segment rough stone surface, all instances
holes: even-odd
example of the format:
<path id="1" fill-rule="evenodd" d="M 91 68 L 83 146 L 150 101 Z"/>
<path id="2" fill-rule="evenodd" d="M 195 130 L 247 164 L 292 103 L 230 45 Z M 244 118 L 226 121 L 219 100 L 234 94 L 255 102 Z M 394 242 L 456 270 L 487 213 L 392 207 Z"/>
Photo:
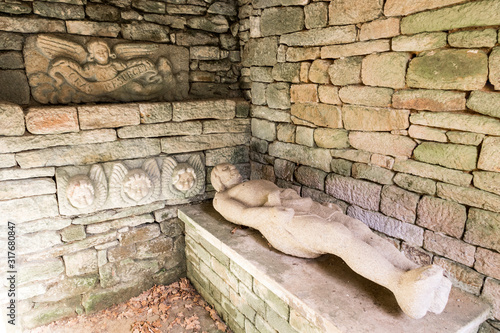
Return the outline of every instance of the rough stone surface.
<path id="1" fill-rule="evenodd" d="M 331 162 L 331 171 L 342 176 L 350 177 L 352 173 L 352 170 L 353 162 L 342 159 L 333 158 Z"/>
<path id="2" fill-rule="evenodd" d="M 348 132 L 342 129 L 318 128 L 314 130 L 314 141 L 318 147 L 323 148 L 334 148 L 338 149 L 345 148 L 349 147 Z"/>
<path id="3" fill-rule="evenodd" d="M 291 82 L 296 83 L 300 82 L 300 64 L 296 63 L 277 63 L 273 68 L 272 73 L 272 77 L 277 81 Z"/>
<path id="4" fill-rule="evenodd" d="M 330 85 L 319 85 L 318 88 L 318 93 L 319 101 L 326 104 L 332 104 L 337 105 L 341 104 L 341 101 L 339 97 L 339 92 L 338 87 L 337 87 Z"/>
<path id="5" fill-rule="evenodd" d="M 333 45 L 325 46 L 321 48 L 321 58 L 326 59 L 330 58 L 334 59 L 348 57 L 364 55 L 370 54 L 378 52 L 385 52 L 390 50 L 390 39 L 380 39 L 382 40 L 377 40 L 360 42 L 340 45 Z"/>
<path id="6" fill-rule="evenodd" d="M 437 180 L 456 185 L 467 186 L 471 184 L 472 180 L 472 176 L 463 172 L 456 170 L 449 169 L 434 165 L 411 160 L 401 160 L 395 162 L 394 166 L 394 170 L 396 171 L 408 173 L 413 175 Z"/>
<path id="7" fill-rule="evenodd" d="M 416 218 L 416 211 L 420 196 L 414 193 L 402 189 L 393 185 L 388 185 L 383 187 L 380 204 L 380 211 L 386 215 L 390 216 L 402 221 L 410 223 L 414 223 Z"/>
<path id="8" fill-rule="evenodd" d="M 352 177 L 356 178 L 369 180 L 381 184 L 392 184 L 393 182 L 392 180 L 394 176 L 394 172 L 390 170 L 376 166 L 360 163 L 355 163 L 352 167 Z"/>
<path id="9" fill-rule="evenodd" d="M 493 92 L 473 91 L 470 95 L 467 101 L 467 107 L 479 113 L 495 117 L 500 119 L 500 93 Z"/>
<path id="10" fill-rule="evenodd" d="M 26 33 L 36 33 L 45 32 L 58 33 L 56 32 L 62 33 L 66 32 L 66 30 L 64 22 L 59 20 L 52 20 L 46 19 L 32 18 L 10 17 L 4 16 L 0 18 L 0 30 L 5 31 L 17 32 Z"/>
<path id="11" fill-rule="evenodd" d="M 204 101 L 182 102 L 173 102 L 173 121 L 183 121 L 197 119 L 204 119 L 208 118 L 217 119 L 231 119 L 235 117 L 235 109 L 236 105 L 235 101 L 229 100 L 215 100 L 211 101 Z"/>
<path id="12" fill-rule="evenodd" d="M 41 16 L 50 17 L 66 20 L 79 19 L 83 19 L 85 16 L 84 8 L 82 6 L 60 3 L 59 4 L 43 2 L 33 2 L 33 13 Z"/>
<path id="13" fill-rule="evenodd" d="M 330 171 L 330 162 L 331 158 L 328 150 L 319 148 L 311 148 L 289 143 L 275 142 L 269 145 L 269 154 L 272 156 L 288 160 L 300 164 L 309 166 L 328 172 Z"/>
<path id="14" fill-rule="evenodd" d="M 495 90 L 500 90 L 500 70 L 498 69 L 500 64 L 500 47 L 495 47 L 491 52 L 489 58 L 489 80 L 494 86 Z"/>
<path id="15" fill-rule="evenodd" d="M 416 144 L 412 139 L 404 136 L 394 135 L 387 133 L 365 132 L 350 132 L 349 139 L 350 144 L 355 148 L 381 154 L 393 156 L 405 156 L 410 157 Z"/>
<path id="16" fill-rule="evenodd" d="M 459 144 L 472 145 L 477 146 L 481 144 L 485 136 L 484 134 L 470 133 L 466 132 L 454 131 L 447 131 L 446 134 L 447 137 L 450 142 Z"/>
<path id="17" fill-rule="evenodd" d="M 320 58 L 320 48 L 318 47 L 308 47 L 304 48 L 300 47 L 288 47 L 286 53 L 286 61 L 289 62 L 297 62 L 307 60 L 312 60 Z"/>
<path id="18" fill-rule="evenodd" d="M 141 123 L 153 123 L 166 122 L 172 120 L 172 105 L 169 103 L 139 103 L 139 108 Z"/>
<path id="19" fill-rule="evenodd" d="M 465 93 L 452 91 L 438 90 L 426 90 L 421 89 L 417 90 L 400 90 L 395 92 L 392 98 L 393 107 L 419 110 L 440 111 L 452 111 L 465 110 L 465 105 L 466 101 L 465 97 Z"/>
<path id="20" fill-rule="evenodd" d="M 247 133 L 224 133 L 220 134 L 208 134 L 196 136 L 188 136 L 165 138 L 161 139 L 161 148 L 163 152 L 170 154 L 213 149 L 246 144 L 250 141 L 250 135 Z"/>
<path id="21" fill-rule="evenodd" d="M 269 141 L 274 141 L 276 138 L 276 125 L 273 123 L 265 120 L 257 119 L 253 118 L 251 122 L 252 134 L 254 136 L 261 139 Z"/>
<path id="22" fill-rule="evenodd" d="M 409 110 L 403 110 L 380 108 L 349 105 L 344 105 L 342 109 L 344 128 L 348 130 L 369 131 L 388 131 L 400 129 L 407 129 L 409 125 Z M 339 95 L 342 99 L 342 90 Z"/>
<path id="23" fill-rule="evenodd" d="M 413 124 L 449 129 L 475 133 L 496 135 L 500 130 L 500 121 L 490 117 L 460 113 L 440 112 L 421 112 L 410 115 L 410 122 Z"/>
<path id="24" fill-rule="evenodd" d="M 12 180 L 0 182 L 0 200 L 16 199 L 28 196 L 33 196 L 51 194 L 55 193 L 55 183 L 52 179 L 44 178 L 39 178 L 37 179 L 32 179 Z"/>
<path id="25" fill-rule="evenodd" d="M 492 315 L 496 318 L 500 318 L 500 282 L 497 280 L 491 278 L 487 278 L 484 284 L 483 293 L 482 291 L 482 296 L 492 304 Z"/>
<path id="26" fill-rule="evenodd" d="M 326 27 L 328 23 L 328 4 L 324 2 L 318 2 L 316 3 L 311 3 L 304 7 L 305 21 L 305 28 L 310 29 Z"/>
<path id="27" fill-rule="evenodd" d="M 471 207 L 466 224 L 466 230 L 464 238 L 466 242 L 484 247 L 498 251 L 500 250 L 500 245 L 498 241 L 500 234 L 500 214 Z"/>
<path id="28" fill-rule="evenodd" d="M 314 84 L 300 84 L 296 85 L 292 85 L 290 89 L 290 94 L 292 104 L 293 103 L 319 102 L 318 93 L 318 85 Z"/>
<path id="29" fill-rule="evenodd" d="M 392 49 L 395 51 L 409 51 L 418 52 L 436 49 L 443 47 L 447 45 L 447 34 L 444 32 L 434 32 L 432 33 L 422 33 L 410 36 L 401 35 L 393 38 L 392 41 Z"/>
<path id="30" fill-rule="evenodd" d="M 329 83 L 329 79 L 328 70 L 332 62 L 329 60 L 325 60 L 317 59 L 312 62 L 312 63 L 309 69 L 309 80 L 314 83 L 327 84 Z"/>
<path id="31" fill-rule="evenodd" d="M 417 125 L 411 125 L 408 131 L 409 136 L 416 139 L 422 139 L 428 141 L 447 142 L 448 138 L 445 130 L 442 130 L 423 126 Z"/>
<path id="32" fill-rule="evenodd" d="M 302 184 L 315 189 L 320 190 L 324 190 L 325 179 L 327 175 L 327 173 L 323 171 L 316 169 L 303 166 L 299 166 L 301 167 L 297 168 L 294 174 L 295 180 Z"/>
<path id="33" fill-rule="evenodd" d="M 389 52 L 388 53 L 372 54 L 364 58 L 362 64 L 362 80 L 364 84 L 372 86 L 390 87 L 396 89 L 405 88 L 405 80 L 406 68 L 409 57 L 408 53 Z"/>
<path id="34" fill-rule="evenodd" d="M 87 106 L 78 106 L 78 115 L 81 129 L 86 130 L 86 129 L 109 128 L 127 126 L 140 124 L 140 115 L 138 105 L 134 104 L 128 104 L 124 105 Z"/>
<path id="35" fill-rule="evenodd" d="M 500 172 L 500 137 L 486 137 L 483 142 L 481 152 L 479 157 L 478 166 L 479 169 L 490 171 Z"/>
<path id="36" fill-rule="evenodd" d="M 281 8 L 277 7 L 272 7 L 274 8 L 264 9 L 262 12 L 260 29 L 263 37 L 275 35 L 280 35 L 297 31 L 303 30 L 304 26 L 304 13 L 302 8 L 298 7 L 285 7 Z"/>
<path id="37" fill-rule="evenodd" d="M 297 32 L 283 35 L 280 38 L 280 43 L 290 46 L 319 46 L 335 44 L 351 43 L 355 41 L 356 37 L 356 31 L 355 26 L 351 25 L 335 27 L 330 27 Z"/>
<path id="38" fill-rule="evenodd" d="M 398 186 L 411 191 L 424 194 L 434 195 L 436 192 L 436 182 L 430 179 L 424 178 L 403 173 L 399 172 L 401 173 L 397 173 L 393 180 Z"/>
<path id="39" fill-rule="evenodd" d="M 337 106 L 317 103 L 309 103 L 305 104 L 293 104 L 291 107 L 291 115 L 311 123 L 315 125 L 320 126 L 332 128 L 342 128 L 341 108 Z"/>
<path id="40" fill-rule="evenodd" d="M 462 170 L 469 171 L 476 169 L 478 155 L 477 148 L 473 146 L 426 142 L 422 142 L 414 151 L 414 158 L 419 161 L 433 164 L 437 164 L 445 167 Z"/>
<path id="41" fill-rule="evenodd" d="M 361 66 L 363 57 L 349 57 L 335 60 L 328 70 L 330 77 L 331 82 L 335 85 L 342 86 L 352 84 L 357 84 L 361 83 Z"/>
<path id="42" fill-rule="evenodd" d="M 461 187 L 453 185 L 442 183 L 438 183 L 437 188 L 437 192 L 438 196 L 445 199 L 449 199 L 466 205 L 475 207 L 485 209 L 496 212 L 500 212 L 500 196 L 491 193 L 476 189 L 472 188 Z"/>
<path id="43" fill-rule="evenodd" d="M 489 250 L 478 247 L 476 252 L 475 259 L 474 268 L 478 271 L 489 276 L 500 280 L 500 266 L 494 264 L 500 262 L 500 254 Z"/>
<path id="44" fill-rule="evenodd" d="M 277 37 L 266 37 L 268 38 L 250 39 L 246 45 L 245 45 L 242 58 L 243 60 L 242 64 L 245 66 L 273 66 L 277 63 L 277 59 L 278 41 Z"/>
<path id="45" fill-rule="evenodd" d="M 374 39 L 387 38 L 393 37 L 399 35 L 400 18 L 388 18 L 386 19 L 381 19 L 373 21 L 368 23 L 364 23 L 361 27 L 360 32 L 360 41 L 369 40 Z"/>
<path id="46" fill-rule="evenodd" d="M 30 282 L 47 280 L 58 277 L 62 273 L 64 272 L 64 265 L 61 259 L 57 259 L 55 260 L 50 260 L 38 263 L 32 263 L 20 265 L 18 275 L 18 284 L 22 285 Z"/>
<path id="47" fill-rule="evenodd" d="M 474 186 L 481 189 L 500 195 L 500 174 L 495 172 L 473 171 L 474 181 Z"/>
<path id="48" fill-rule="evenodd" d="M 79 127 L 76 108 L 72 107 L 62 107 L 58 108 L 30 108 L 26 116 L 26 126 L 29 132 L 36 134 L 56 134 L 70 132 L 79 132 Z"/>
<path id="49" fill-rule="evenodd" d="M 414 14 L 403 18 L 401 22 L 401 34 L 413 34 L 425 31 L 442 31 L 468 27 L 498 25 L 500 22 L 500 4 L 494 0 L 483 0 L 485 1 L 472 2 L 426 12 Z"/>
<path id="50" fill-rule="evenodd" d="M 478 50 L 456 49 L 447 49 L 443 50 L 426 52 L 411 60 L 409 66 L 406 81 L 409 87 L 429 89 L 470 90 L 478 90 L 483 88 L 488 78 L 488 60 L 486 54 L 482 51 Z"/>
<path id="51" fill-rule="evenodd" d="M 418 1 L 406 0 L 389 0 L 385 2 L 384 11 L 385 16 L 402 16 L 413 13 L 427 10 L 437 8 L 443 7 L 463 2 L 463 0 L 422 0 Z"/>
<path id="52" fill-rule="evenodd" d="M 497 31 L 494 29 L 483 29 L 485 30 L 462 31 L 451 33 L 448 37 L 448 42 L 450 46 L 462 48 L 479 48 L 486 47 L 490 48 L 495 46 L 497 38 Z"/>
<path id="53" fill-rule="evenodd" d="M 424 247 L 425 249 L 446 257 L 470 267 L 474 264 L 475 247 L 460 240 L 437 233 L 429 231 L 425 231 L 424 236 Z"/>
<path id="54" fill-rule="evenodd" d="M 314 139 L 313 137 L 314 129 L 309 127 L 302 126 L 298 126 L 296 129 L 296 138 L 295 140 L 297 144 L 303 145 L 311 147 L 314 147 Z"/>
<path id="55" fill-rule="evenodd" d="M 336 150 L 331 150 L 331 153 L 332 157 L 340 158 L 356 162 L 365 163 L 370 163 L 371 154 L 368 152 L 360 150 L 354 149 L 334 149 Z"/>
<path id="56" fill-rule="evenodd" d="M 360 86 L 348 85 L 350 86 L 342 87 L 339 91 L 339 96 L 343 103 L 371 106 L 387 107 L 391 105 L 392 96 L 394 92 L 392 89 L 386 88 L 381 88 L 366 86 Z"/>
<path id="57" fill-rule="evenodd" d="M 416 224 L 431 230 L 445 233 L 456 238 L 461 238 L 463 233 L 467 216 L 466 207 L 457 203 L 428 196 L 424 196 L 420 201 L 418 205 L 417 216 L 417 220 Z"/>
<path id="58" fill-rule="evenodd" d="M 364 0 L 361 2 L 354 0 L 346 0 L 340 1 L 331 2 L 329 8 L 329 25 L 341 25 L 358 23 L 371 21 L 379 17 L 382 13 L 382 2 L 378 0 Z"/>
<path id="59" fill-rule="evenodd" d="M 327 176 L 325 183 L 325 191 L 336 198 L 345 201 L 349 203 L 358 205 L 369 210 L 378 210 L 380 202 L 380 195 L 382 188 L 382 186 L 368 182 L 363 180 L 359 180 L 331 174 Z"/>
<path id="60" fill-rule="evenodd" d="M 453 283 L 453 285 L 458 287 L 463 290 L 476 295 L 480 294 L 483 284 L 484 276 L 471 268 L 459 263 L 440 257 L 436 256 L 434 259 L 434 263 L 444 268 L 448 274 L 448 276 Z"/>
<path id="61" fill-rule="evenodd" d="M 25 132 L 25 127 L 24 114 L 22 108 L 15 104 L 7 103 L 0 103 L 0 135 L 9 136 L 22 136 Z"/>
<path id="62" fill-rule="evenodd" d="M 17 104 L 28 104 L 30 99 L 30 91 L 28 81 L 25 74 L 24 70 L 0 70 L 0 99 L 4 102 L 9 102 Z"/>
<path id="63" fill-rule="evenodd" d="M 74 276 L 81 275 L 89 273 L 97 273 L 98 269 L 97 262 L 97 251 L 90 249 L 71 254 L 65 255 L 63 257 L 65 263 L 66 271 L 67 276 Z"/>
<path id="64" fill-rule="evenodd" d="M 150 137 L 170 136 L 183 135 L 198 135 L 202 133 L 202 122 L 192 122 L 174 123 L 170 123 L 154 124 L 140 125 L 136 126 L 129 126 L 123 127 L 117 130 L 118 137 L 123 138 Z"/>
<path id="65" fill-rule="evenodd" d="M 270 83 L 266 90 L 266 95 L 267 103 L 270 108 L 281 109 L 290 109 L 290 84 L 283 82 L 276 83 Z"/>
<path id="66" fill-rule="evenodd" d="M 57 201 L 54 195 L 45 195 L 41 196 L 31 197 L 6 201 L 0 201 L 0 210 L 7 213 L 0 216 L 0 221 L 6 222 L 9 221 L 19 223 L 50 217 L 54 217 L 58 215 Z"/>
<path id="67" fill-rule="evenodd" d="M 74 34 L 91 36 L 112 37 L 117 37 L 121 30 L 120 25 L 115 23 L 103 22 L 77 21 L 70 20 L 66 22 L 67 30 L 68 33 Z"/>

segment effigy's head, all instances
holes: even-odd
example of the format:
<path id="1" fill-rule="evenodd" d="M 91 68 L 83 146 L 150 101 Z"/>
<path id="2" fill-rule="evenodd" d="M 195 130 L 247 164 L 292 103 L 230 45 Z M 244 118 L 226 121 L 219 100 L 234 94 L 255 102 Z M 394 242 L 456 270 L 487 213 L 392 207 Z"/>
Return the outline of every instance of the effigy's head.
<path id="1" fill-rule="evenodd" d="M 211 173 L 211 182 L 213 186 L 217 192 L 221 192 L 232 187 L 241 183 L 242 181 L 242 176 L 234 165 L 229 163 L 223 163 L 215 166 Z"/>

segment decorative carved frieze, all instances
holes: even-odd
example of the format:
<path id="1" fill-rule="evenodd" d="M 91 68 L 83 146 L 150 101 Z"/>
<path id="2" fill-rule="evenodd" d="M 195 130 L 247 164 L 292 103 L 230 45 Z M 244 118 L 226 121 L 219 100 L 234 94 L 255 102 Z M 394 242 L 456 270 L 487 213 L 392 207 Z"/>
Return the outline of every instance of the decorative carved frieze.
<path id="1" fill-rule="evenodd" d="M 202 154 L 191 154 L 165 157 L 105 163 L 91 166 L 73 166 L 58 168 L 56 172 L 57 190 L 60 213 L 64 215 L 73 215 L 90 213 L 99 210 L 148 204 L 160 200 L 170 200 L 175 204 L 189 202 L 189 199 L 204 193 L 205 185 L 205 166 Z"/>
<path id="2" fill-rule="evenodd" d="M 24 50 L 26 69 L 33 97 L 39 102 L 45 104 L 60 104 L 107 101 L 119 101 L 123 102 L 147 100 L 177 100 L 186 97 L 189 89 L 188 77 L 189 65 L 189 52 L 187 48 L 172 45 L 128 42 L 113 40 L 71 36 L 39 35 L 28 38 Z"/>

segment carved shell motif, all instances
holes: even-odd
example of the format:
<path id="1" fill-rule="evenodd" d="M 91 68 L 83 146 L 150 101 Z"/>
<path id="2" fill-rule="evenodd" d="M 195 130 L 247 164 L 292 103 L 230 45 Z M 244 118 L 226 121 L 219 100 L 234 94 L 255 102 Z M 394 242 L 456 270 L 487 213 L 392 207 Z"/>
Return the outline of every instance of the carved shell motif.
<path id="1" fill-rule="evenodd" d="M 65 200 L 61 198 L 60 202 L 62 212 L 75 213 L 86 213 L 94 211 L 101 207 L 105 203 L 108 194 L 107 183 L 105 175 L 102 166 L 98 165 L 95 165 L 91 167 L 89 174 L 80 174 L 70 177 L 64 172 L 58 181 L 59 191 L 60 195 L 65 195 Z"/>
<path id="2" fill-rule="evenodd" d="M 194 155 L 189 158 L 187 162 L 179 163 L 173 158 L 169 157 L 164 160 L 162 170 L 162 182 L 165 196 L 170 199 L 173 198 L 188 198 L 199 194 L 203 191 L 205 180 L 204 166 L 199 155 Z"/>
<path id="3" fill-rule="evenodd" d="M 129 170 L 124 164 L 120 163 L 114 164 L 110 181 L 110 193 L 116 204 L 127 203 L 125 204 L 135 205 L 148 203 L 157 200 L 161 194 L 160 171 L 158 165 L 154 159 L 146 160 L 141 168 Z"/>

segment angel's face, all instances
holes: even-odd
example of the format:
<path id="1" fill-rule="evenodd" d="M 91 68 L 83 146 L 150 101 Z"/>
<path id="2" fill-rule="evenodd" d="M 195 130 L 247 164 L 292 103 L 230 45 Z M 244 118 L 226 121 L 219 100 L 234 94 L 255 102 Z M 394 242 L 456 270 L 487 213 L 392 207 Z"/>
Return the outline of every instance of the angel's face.
<path id="1" fill-rule="evenodd" d="M 100 44 L 94 45 L 93 52 L 95 62 L 101 65 L 106 65 L 109 61 L 109 51 L 107 46 Z"/>

